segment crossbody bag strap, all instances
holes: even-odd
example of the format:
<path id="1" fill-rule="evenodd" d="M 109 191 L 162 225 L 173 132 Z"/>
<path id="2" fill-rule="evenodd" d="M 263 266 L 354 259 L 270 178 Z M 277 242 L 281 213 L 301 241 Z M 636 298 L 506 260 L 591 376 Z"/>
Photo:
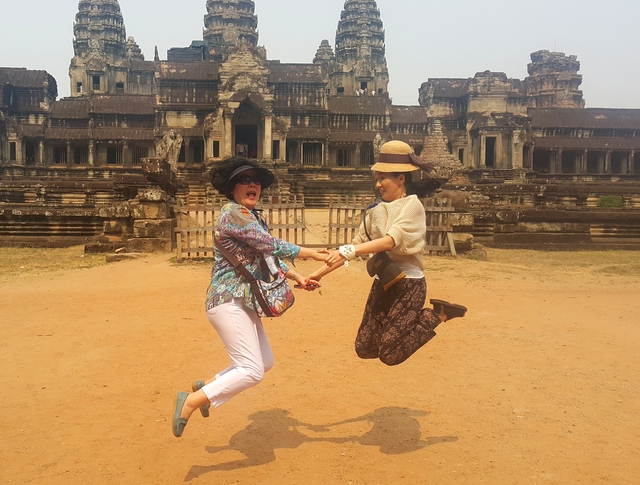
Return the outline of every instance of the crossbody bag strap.
<path id="1" fill-rule="evenodd" d="M 370 242 L 372 239 L 367 229 L 367 223 L 366 225 L 368 212 L 365 215 L 363 222 L 363 225 L 365 233 L 369 240 Z"/>
<path id="2" fill-rule="evenodd" d="M 215 246 L 220 252 L 232 265 L 235 270 L 236 270 L 250 282 L 248 283 L 253 283 L 256 279 L 246 268 L 231 252 L 224 248 L 217 238 L 215 238 Z"/>

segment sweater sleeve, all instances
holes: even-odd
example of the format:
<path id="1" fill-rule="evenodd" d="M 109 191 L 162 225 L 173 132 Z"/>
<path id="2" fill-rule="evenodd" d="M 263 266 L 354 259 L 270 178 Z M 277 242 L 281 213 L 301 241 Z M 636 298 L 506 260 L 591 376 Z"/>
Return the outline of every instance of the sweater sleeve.
<path id="1" fill-rule="evenodd" d="M 300 251 L 300 247 L 296 245 L 274 237 L 267 232 L 252 213 L 246 208 L 238 204 L 232 204 L 229 212 L 227 215 L 228 220 L 224 231 L 225 235 L 238 240 L 246 244 L 262 254 L 275 256 L 279 258 L 292 260 L 296 258 Z"/>

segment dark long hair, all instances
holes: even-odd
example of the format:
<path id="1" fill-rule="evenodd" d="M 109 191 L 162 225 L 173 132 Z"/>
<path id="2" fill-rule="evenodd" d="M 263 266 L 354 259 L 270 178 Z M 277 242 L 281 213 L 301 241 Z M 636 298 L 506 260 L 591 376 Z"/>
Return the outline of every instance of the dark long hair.
<path id="1" fill-rule="evenodd" d="M 407 195 L 415 195 L 419 198 L 424 198 L 433 193 L 440 188 L 441 184 L 436 180 L 431 178 L 427 180 L 422 180 L 417 182 L 413 180 L 413 172 L 394 172 L 393 174 L 396 178 L 401 175 L 405 175 L 405 186 Z"/>
<path id="2" fill-rule="evenodd" d="M 232 157 L 226 159 L 221 162 L 215 164 L 209 173 L 211 184 L 216 190 L 227 197 L 228 199 L 233 200 L 233 196 L 231 192 L 236 185 L 228 182 L 232 182 L 228 179 L 236 169 L 244 165 L 248 165 L 255 168 L 260 168 L 257 163 L 241 157 Z"/>

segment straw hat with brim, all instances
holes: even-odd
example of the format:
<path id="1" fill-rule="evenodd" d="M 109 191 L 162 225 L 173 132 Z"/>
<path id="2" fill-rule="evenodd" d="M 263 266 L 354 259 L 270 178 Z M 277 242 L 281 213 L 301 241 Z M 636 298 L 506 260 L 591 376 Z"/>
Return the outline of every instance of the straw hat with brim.
<path id="1" fill-rule="evenodd" d="M 372 171 L 391 173 L 399 173 L 417 171 L 422 169 L 417 164 L 421 162 L 416 156 L 412 148 L 407 144 L 401 141 L 394 140 L 386 143 L 382 147 L 376 163 L 371 168 Z"/>
<path id="2" fill-rule="evenodd" d="M 228 179 L 227 186 L 228 191 L 231 192 L 234 188 L 236 183 L 235 179 L 244 172 L 253 170 L 261 181 L 261 187 L 263 190 L 267 188 L 273 184 L 275 178 L 272 172 L 264 168 L 251 166 L 252 165 L 242 165 L 232 172 Z"/>

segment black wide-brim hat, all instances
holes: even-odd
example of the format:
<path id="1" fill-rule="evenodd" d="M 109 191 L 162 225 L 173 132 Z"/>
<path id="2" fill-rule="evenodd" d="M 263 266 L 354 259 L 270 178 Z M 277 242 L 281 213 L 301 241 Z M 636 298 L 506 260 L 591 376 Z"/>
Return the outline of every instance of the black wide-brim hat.
<path id="1" fill-rule="evenodd" d="M 232 172 L 228 179 L 227 186 L 227 190 L 232 191 L 235 185 L 234 180 L 237 176 L 246 171 L 254 171 L 261 182 L 261 187 L 263 190 L 269 187 L 274 183 L 275 177 L 273 173 L 269 170 L 261 167 L 257 167 L 250 165 L 242 165 Z"/>

